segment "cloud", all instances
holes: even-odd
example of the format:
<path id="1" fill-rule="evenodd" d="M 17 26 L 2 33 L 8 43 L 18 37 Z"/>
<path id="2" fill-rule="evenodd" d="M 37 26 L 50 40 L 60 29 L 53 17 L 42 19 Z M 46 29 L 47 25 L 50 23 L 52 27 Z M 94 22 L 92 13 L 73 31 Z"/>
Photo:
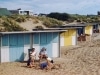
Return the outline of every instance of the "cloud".
<path id="1" fill-rule="evenodd" d="M 96 7 L 100 7 L 100 0 L 48 0 L 50 1 L 46 0 L 15 0 L 17 1 L 13 0 L 1 0 L 0 2 L 0 6 L 3 7 L 5 7 L 9 9 L 15 9 L 22 8 L 24 10 L 32 10 L 37 13 L 43 13 L 58 12 L 62 12 L 75 13 L 82 14 L 95 13 L 100 9 Z"/>

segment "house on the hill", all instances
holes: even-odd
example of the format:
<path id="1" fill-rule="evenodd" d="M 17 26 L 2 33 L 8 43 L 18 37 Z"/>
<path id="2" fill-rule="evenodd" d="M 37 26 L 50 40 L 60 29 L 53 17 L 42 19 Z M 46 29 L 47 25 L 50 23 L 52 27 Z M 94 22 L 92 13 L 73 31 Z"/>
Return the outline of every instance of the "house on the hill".
<path id="1" fill-rule="evenodd" d="M 42 47 L 44 47 L 48 50 L 47 51 L 49 57 L 57 58 L 55 57 L 60 57 L 60 37 L 59 39 L 60 35 L 60 32 L 67 31 L 65 30 L 45 30 L 41 31 L 43 30 L 40 30 L 36 31 L 31 31 L 15 32 L 0 32 L 0 62 L 9 62 L 20 61 L 24 61 L 28 60 L 28 49 L 30 49 L 34 47 L 36 50 L 37 54 L 36 58 L 37 57 L 38 60 L 38 54 Z"/>
<path id="2" fill-rule="evenodd" d="M 24 10 L 19 9 L 15 10 L 9 10 L 12 14 L 16 14 L 23 15 L 28 15 L 33 16 L 33 12 L 30 10 Z"/>
<path id="3" fill-rule="evenodd" d="M 6 9 L 8 8 L 0 8 L 0 16 L 8 16 L 12 14 L 10 13 L 9 10 Z"/>

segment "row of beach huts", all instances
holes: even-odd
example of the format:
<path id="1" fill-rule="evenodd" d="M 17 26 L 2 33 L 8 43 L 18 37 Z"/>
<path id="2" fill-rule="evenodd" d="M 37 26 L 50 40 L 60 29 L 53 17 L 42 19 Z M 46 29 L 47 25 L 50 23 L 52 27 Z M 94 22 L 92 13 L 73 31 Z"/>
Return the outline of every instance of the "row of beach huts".
<path id="1" fill-rule="evenodd" d="M 35 48 L 37 53 L 37 57 L 36 57 L 38 60 L 38 54 L 42 47 L 45 47 L 47 50 L 48 56 L 54 58 L 60 57 L 61 55 L 60 50 L 62 46 L 73 46 L 77 45 L 77 42 L 82 40 L 79 40 L 79 38 L 84 35 L 86 36 L 84 37 L 88 37 L 85 35 L 91 36 L 96 33 L 99 33 L 99 24 L 97 23 L 87 23 L 85 24 L 80 24 L 64 25 L 63 26 L 56 28 L 50 28 L 41 30 L 37 30 L 33 29 L 33 31 L 22 31 L 16 32 L 18 31 L 14 32 L 0 32 L 0 60 L 1 64 L 3 62 L 8 62 L 23 61 L 27 61 L 28 59 L 29 49 L 33 48 L 33 47 Z M 83 40 L 86 41 L 88 40 Z"/>

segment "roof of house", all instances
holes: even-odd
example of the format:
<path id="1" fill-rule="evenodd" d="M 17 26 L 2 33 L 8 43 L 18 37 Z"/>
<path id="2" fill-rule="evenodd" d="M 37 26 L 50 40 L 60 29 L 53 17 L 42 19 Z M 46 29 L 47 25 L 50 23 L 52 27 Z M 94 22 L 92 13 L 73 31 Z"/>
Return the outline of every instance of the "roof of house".
<path id="1" fill-rule="evenodd" d="M 8 32 L 0 32 L 0 35 L 7 34 L 14 34 L 27 33 L 36 33 L 49 32 L 63 32 L 68 30 L 36 30 L 34 31 L 20 31 Z"/>
<path id="2" fill-rule="evenodd" d="M 11 15 L 11 13 L 6 9 L 8 8 L 0 8 L 0 16 Z"/>
<path id="3" fill-rule="evenodd" d="M 84 24 L 80 23 L 78 24 L 69 24 L 61 26 L 63 27 L 84 27 L 89 25 L 93 26 L 91 25 L 97 25 L 99 23 L 82 23 Z"/>
<path id="4" fill-rule="evenodd" d="M 46 28 L 41 30 L 67 30 L 72 29 L 83 28 L 81 27 L 67 27 L 63 28 L 59 27 L 60 28 Z M 33 29 L 33 31 L 35 30 L 39 30 L 37 29 Z"/>

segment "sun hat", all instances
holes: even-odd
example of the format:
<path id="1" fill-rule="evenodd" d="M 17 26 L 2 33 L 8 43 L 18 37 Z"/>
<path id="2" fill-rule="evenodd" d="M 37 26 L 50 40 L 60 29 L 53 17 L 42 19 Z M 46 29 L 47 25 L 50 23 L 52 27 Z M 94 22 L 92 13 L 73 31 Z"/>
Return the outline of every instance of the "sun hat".
<path id="1" fill-rule="evenodd" d="M 44 50 L 43 51 L 47 49 L 44 47 L 40 50 Z"/>

